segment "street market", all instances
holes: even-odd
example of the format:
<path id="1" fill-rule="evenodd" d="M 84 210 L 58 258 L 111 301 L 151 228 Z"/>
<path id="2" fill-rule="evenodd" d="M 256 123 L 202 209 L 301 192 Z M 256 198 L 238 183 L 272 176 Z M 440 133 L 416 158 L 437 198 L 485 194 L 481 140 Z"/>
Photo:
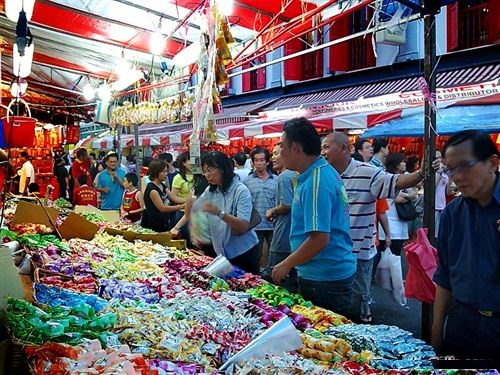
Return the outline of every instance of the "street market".
<path id="1" fill-rule="evenodd" d="M 499 2 L 492 0 L 280 0 L 265 2 L 253 0 L 142 1 L 134 0 L 0 0 L 0 79 L 1 287 L 0 374 L 423 374 L 497 374 L 500 367 L 500 286 L 497 272 L 500 259 L 500 117 Z"/>

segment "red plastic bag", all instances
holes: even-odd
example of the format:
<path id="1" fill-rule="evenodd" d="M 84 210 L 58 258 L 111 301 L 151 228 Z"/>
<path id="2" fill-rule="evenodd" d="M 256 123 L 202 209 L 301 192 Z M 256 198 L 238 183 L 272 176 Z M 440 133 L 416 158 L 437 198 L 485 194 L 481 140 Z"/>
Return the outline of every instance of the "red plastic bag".
<path id="1" fill-rule="evenodd" d="M 406 297 L 415 299 L 429 304 L 434 302 L 436 290 L 436 286 L 432 280 L 433 275 L 437 267 L 437 250 L 431 245 L 423 228 L 417 229 L 417 237 L 416 241 L 404 247 L 406 255 L 407 262 L 409 266 L 405 284 L 405 293 Z"/>

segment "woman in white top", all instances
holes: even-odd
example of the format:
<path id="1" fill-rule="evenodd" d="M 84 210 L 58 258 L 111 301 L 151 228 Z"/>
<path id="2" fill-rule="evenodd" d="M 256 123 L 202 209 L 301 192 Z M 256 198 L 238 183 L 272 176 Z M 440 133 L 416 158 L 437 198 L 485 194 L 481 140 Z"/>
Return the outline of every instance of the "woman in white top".
<path id="1" fill-rule="evenodd" d="M 390 209 L 386 212 L 388 220 L 391 242 L 390 248 L 392 253 L 396 255 L 400 255 L 405 241 L 409 239 L 408 232 L 408 222 L 401 220 L 398 215 L 395 203 L 405 203 L 416 198 L 416 189 L 411 188 L 400 191 L 397 197 L 393 199 L 386 199 Z M 385 163 L 387 172 L 394 174 L 402 174 L 406 172 L 406 165 L 403 153 L 389 153 Z M 379 223 L 379 250 L 384 250 L 386 247 L 385 238 L 385 234 Z"/>

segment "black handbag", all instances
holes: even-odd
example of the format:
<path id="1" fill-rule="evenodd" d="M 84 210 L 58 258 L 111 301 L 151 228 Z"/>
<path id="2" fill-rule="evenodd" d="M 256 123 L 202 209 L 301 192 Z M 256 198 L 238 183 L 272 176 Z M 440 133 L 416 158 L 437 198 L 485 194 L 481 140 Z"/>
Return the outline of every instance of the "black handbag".
<path id="1" fill-rule="evenodd" d="M 252 208 L 252 210 L 249 225 L 249 230 L 252 229 L 261 223 L 262 219 L 260 215 L 256 209 L 254 208 Z"/>
<path id="2" fill-rule="evenodd" d="M 414 205 L 412 201 L 408 201 L 404 203 L 395 203 L 396 208 L 399 219 L 403 221 L 412 221 L 416 219 L 419 215 L 416 210 Z"/>

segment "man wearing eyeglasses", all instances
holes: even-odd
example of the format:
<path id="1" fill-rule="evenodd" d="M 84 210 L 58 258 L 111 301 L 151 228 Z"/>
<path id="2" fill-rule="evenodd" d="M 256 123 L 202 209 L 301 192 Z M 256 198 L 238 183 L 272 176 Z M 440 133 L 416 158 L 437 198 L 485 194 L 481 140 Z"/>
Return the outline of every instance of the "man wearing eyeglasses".
<path id="1" fill-rule="evenodd" d="M 444 147 L 445 165 L 444 171 L 457 186 L 462 194 L 451 202 L 444 210 L 441 219 L 437 246 L 439 263 L 433 279 L 437 285 L 432 333 L 432 343 L 439 354 L 450 354 L 461 359 L 490 359 L 497 360 L 500 352 L 500 232 L 498 226 L 500 222 L 500 183 L 498 170 L 500 154 L 497 147 L 487 135 L 476 131 L 463 131 L 450 138 Z"/>

